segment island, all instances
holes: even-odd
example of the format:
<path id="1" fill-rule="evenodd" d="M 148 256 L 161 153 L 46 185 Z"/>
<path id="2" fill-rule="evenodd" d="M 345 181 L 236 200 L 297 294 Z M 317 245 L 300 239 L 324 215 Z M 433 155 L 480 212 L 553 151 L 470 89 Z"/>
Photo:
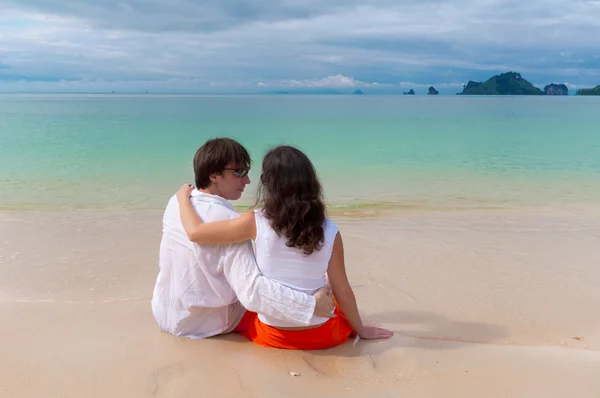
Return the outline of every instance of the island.
<path id="1" fill-rule="evenodd" d="M 531 83 L 523 78 L 519 72 L 508 72 L 498 75 L 496 75 L 484 82 L 479 82 L 469 81 L 462 91 L 459 95 L 543 95 L 542 91 Z"/>
<path id="2" fill-rule="evenodd" d="M 576 95 L 587 96 L 596 96 L 600 95 L 600 85 L 597 85 L 596 87 L 588 89 L 581 89 L 577 90 Z"/>
<path id="3" fill-rule="evenodd" d="M 415 95 L 415 91 L 412 89 L 411 89 L 407 92 L 403 92 L 403 95 Z"/>
<path id="4" fill-rule="evenodd" d="M 358 95 L 362 95 L 365 93 L 362 90 L 358 89 L 356 90 L 351 94 Z"/>
<path id="5" fill-rule="evenodd" d="M 432 86 L 430 87 L 429 87 L 428 91 L 428 95 L 439 95 L 439 92 Z"/>
<path id="6" fill-rule="evenodd" d="M 562 84 L 557 84 L 551 83 L 553 84 L 546 85 L 544 89 L 544 94 L 547 95 L 568 95 L 568 89 L 566 85 Z"/>

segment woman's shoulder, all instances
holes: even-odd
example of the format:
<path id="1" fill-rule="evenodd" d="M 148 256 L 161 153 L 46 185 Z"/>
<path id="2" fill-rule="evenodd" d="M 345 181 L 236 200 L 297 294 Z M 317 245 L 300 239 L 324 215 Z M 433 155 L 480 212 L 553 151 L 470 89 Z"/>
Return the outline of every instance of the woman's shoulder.
<path id="1" fill-rule="evenodd" d="M 264 209 L 260 208 L 256 208 L 248 212 L 251 213 L 252 213 L 257 222 L 262 221 L 266 221 L 266 218 L 264 213 Z"/>
<path id="2" fill-rule="evenodd" d="M 252 213 L 254 221 L 256 228 L 257 237 L 263 235 L 272 229 L 270 221 L 265 217 L 264 210 L 261 208 L 256 208 L 248 213 Z"/>
<path id="3" fill-rule="evenodd" d="M 339 230 L 339 228 L 331 219 L 327 218 L 326 217 L 324 224 L 324 230 L 326 239 L 328 238 L 333 239 Z"/>
<path id="4" fill-rule="evenodd" d="M 324 227 L 331 227 L 336 226 L 335 222 L 331 219 L 329 218 L 325 218 L 324 225 Z"/>

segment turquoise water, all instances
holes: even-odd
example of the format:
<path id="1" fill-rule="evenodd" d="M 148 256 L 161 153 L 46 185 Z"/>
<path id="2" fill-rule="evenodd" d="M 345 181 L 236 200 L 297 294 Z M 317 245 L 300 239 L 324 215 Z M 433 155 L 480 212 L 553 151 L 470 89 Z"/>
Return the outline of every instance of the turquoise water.
<path id="1" fill-rule="evenodd" d="M 250 177 L 257 181 L 262 154 L 271 146 L 284 143 L 299 146 L 314 162 L 324 183 L 328 203 L 333 206 L 396 206 L 442 208 L 498 208 L 528 206 L 597 206 L 600 202 L 600 98 L 566 97 L 479 97 L 447 96 L 430 97 L 376 96 L 221 96 L 6 94 L 0 96 L 0 210 L 44 209 L 48 210 L 102 208 L 159 209 L 182 183 L 193 181 L 192 158 L 196 150 L 206 139 L 216 136 L 227 136 L 239 139 L 249 150 L 256 161 Z M 251 203 L 252 190 L 239 203 Z"/>

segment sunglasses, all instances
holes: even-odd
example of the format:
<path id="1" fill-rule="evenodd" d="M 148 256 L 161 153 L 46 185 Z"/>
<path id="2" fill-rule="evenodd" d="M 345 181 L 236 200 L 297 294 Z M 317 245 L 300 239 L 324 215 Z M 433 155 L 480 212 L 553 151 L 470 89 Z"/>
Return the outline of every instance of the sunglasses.
<path id="1" fill-rule="evenodd" d="M 224 168 L 224 170 L 232 170 L 234 175 L 235 176 L 241 178 L 245 177 L 249 172 L 249 168 Z"/>

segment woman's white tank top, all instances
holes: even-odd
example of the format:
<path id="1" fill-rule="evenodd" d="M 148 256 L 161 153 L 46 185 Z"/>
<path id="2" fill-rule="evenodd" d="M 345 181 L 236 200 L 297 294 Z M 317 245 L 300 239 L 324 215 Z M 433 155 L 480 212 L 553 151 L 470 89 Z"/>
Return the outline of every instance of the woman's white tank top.
<path id="1" fill-rule="evenodd" d="M 335 237 L 339 228 L 328 218 L 324 223 L 324 244 L 321 250 L 315 251 L 309 255 L 305 255 L 302 250 L 294 247 L 289 247 L 285 244 L 288 240 L 284 235 L 278 236 L 271 226 L 270 221 L 265 218 L 262 210 L 255 210 L 256 234 L 255 247 L 257 263 L 262 274 L 267 277 L 295 290 L 311 295 L 325 285 L 325 276 L 331 256 Z M 259 319 L 265 324 L 276 327 L 298 327 L 297 323 L 284 321 L 259 314 Z M 318 325 L 326 322 L 329 318 L 313 316 L 310 325 Z"/>

